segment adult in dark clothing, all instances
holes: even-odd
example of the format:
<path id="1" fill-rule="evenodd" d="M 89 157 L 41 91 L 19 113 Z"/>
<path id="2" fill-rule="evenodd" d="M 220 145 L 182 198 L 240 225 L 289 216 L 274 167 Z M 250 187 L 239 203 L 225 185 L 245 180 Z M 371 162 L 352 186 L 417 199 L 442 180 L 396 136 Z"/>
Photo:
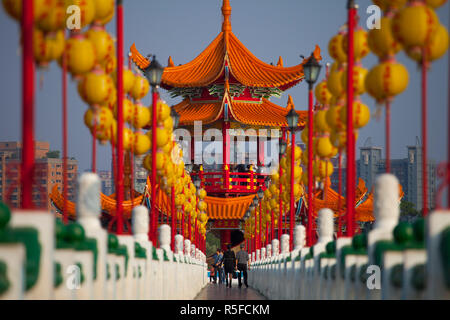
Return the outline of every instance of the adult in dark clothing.
<path id="1" fill-rule="evenodd" d="M 224 254 L 224 266 L 226 277 L 228 277 L 228 287 L 232 287 L 233 272 L 234 274 L 236 267 L 236 257 L 234 251 L 231 250 L 231 245 L 227 245 L 227 250 Z"/>
<path id="2" fill-rule="evenodd" d="M 214 274 L 214 283 L 218 282 L 217 281 L 217 276 L 219 273 L 219 283 L 221 282 L 220 275 L 220 269 L 222 262 L 222 257 L 220 253 L 220 249 L 218 248 L 216 252 L 217 253 L 213 255 L 214 262 L 213 260 Z"/>
<path id="3" fill-rule="evenodd" d="M 238 279 L 239 287 L 240 289 L 242 285 L 241 278 L 241 272 L 243 273 L 244 283 L 247 288 L 248 288 L 247 278 L 248 278 L 247 272 L 247 268 L 249 261 L 248 253 L 244 250 L 245 244 L 241 243 L 240 248 L 241 249 L 236 255 L 236 260 L 238 272 Z"/>

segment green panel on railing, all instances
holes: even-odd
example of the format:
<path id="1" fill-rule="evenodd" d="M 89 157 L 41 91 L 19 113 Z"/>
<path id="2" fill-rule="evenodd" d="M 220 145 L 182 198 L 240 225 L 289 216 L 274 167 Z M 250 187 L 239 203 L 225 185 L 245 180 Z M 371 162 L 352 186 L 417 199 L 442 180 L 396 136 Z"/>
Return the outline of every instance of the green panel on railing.
<path id="1" fill-rule="evenodd" d="M 79 267 L 80 273 L 80 284 L 83 284 L 85 280 L 84 272 L 83 271 L 83 267 L 81 263 L 79 262 L 78 262 L 75 264 Z"/>
<path id="2" fill-rule="evenodd" d="M 397 288 L 402 288 L 403 284 L 403 274 L 404 270 L 403 268 L 403 264 L 397 264 L 392 267 L 392 268 L 390 276 L 390 281 L 393 286 Z"/>
<path id="3" fill-rule="evenodd" d="M 448 289 L 450 290 L 450 227 L 448 227 L 442 232 L 441 239 L 439 246 L 441 257 L 442 268 L 444 276 L 445 283 Z"/>
<path id="4" fill-rule="evenodd" d="M 119 256 L 123 256 L 125 259 L 125 264 L 124 275 L 126 278 L 127 274 L 127 269 L 129 257 L 128 250 L 126 246 L 127 245 L 119 245 L 117 249 L 116 250 L 116 254 Z"/>
<path id="5" fill-rule="evenodd" d="M 7 265 L 5 262 L 1 261 L 0 262 L 0 297 L 10 289 L 11 284 L 7 276 Z M 1 221 L 0 223 L 1 225 Z"/>
<path id="6" fill-rule="evenodd" d="M 57 262 L 55 262 L 54 265 L 54 288 L 55 288 L 59 287 L 62 283 L 63 282 L 62 269 L 61 264 Z"/>

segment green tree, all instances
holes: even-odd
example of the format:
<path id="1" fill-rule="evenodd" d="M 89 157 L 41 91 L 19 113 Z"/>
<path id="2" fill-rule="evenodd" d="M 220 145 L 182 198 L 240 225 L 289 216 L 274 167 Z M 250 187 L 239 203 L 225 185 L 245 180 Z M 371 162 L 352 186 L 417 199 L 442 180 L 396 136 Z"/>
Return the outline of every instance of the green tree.
<path id="1" fill-rule="evenodd" d="M 405 200 L 402 200 L 400 204 L 400 215 L 403 217 L 414 217 L 418 215 L 419 213 L 416 209 L 414 204 Z"/>
<path id="2" fill-rule="evenodd" d="M 206 256 L 209 256 L 215 253 L 218 247 L 219 248 L 220 246 L 220 240 L 214 233 L 210 232 L 209 231 L 206 235 Z"/>
<path id="3" fill-rule="evenodd" d="M 59 159 L 60 157 L 60 151 L 56 150 L 54 151 L 50 151 L 46 153 L 46 157 L 49 158 Z"/>

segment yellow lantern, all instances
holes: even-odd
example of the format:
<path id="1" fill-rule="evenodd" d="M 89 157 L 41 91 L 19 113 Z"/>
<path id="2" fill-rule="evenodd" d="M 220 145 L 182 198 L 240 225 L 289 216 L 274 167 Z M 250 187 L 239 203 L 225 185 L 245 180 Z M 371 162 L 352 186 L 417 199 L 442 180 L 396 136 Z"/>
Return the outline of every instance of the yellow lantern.
<path id="1" fill-rule="evenodd" d="M 394 38 L 391 27 L 392 23 L 392 19 L 388 17 L 382 17 L 380 21 L 380 29 L 373 29 L 369 31 L 368 38 L 368 43 L 371 51 L 381 59 L 383 60 L 388 57 L 396 54 L 402 49 L 402 45 Z"/>
<path id="2" fill-rule="evenodd" d="M 359 101 L 354 101 L 353 104 L 353 125 L 355 129 L 358 129 L 363 127 L 366 126 L 370 119 L 370 111 L 369 107 Z M 347 123 L 347 109 L 348 108 L 344 107 L 340 109 L 340 117 L 341 121 L 345 124 Z"/>
<path id="3" fill-rule="evenodd" d="M 308 133 L 307 124 L 301 133 L 301 139 L 303 142 L 303 143 L 307 144 L 308 142 Z"/>
<path id="4" fill-rule="evenodd" d="M 368 34 L 363 28 L 359 27 L 354 31 L 354 58 L 357 62 L 358 61 L 362 59 L 368 54 L 369 54 L 370 50 L 368 43 Z M 343 49 L 346 53 L 348 50 L 348 35 L 346 34 L 343 39 L 342 43 L 343 47 Z"/>
<path id="5" fill-rule="evenodd" d="M 426 4 L 431 7 L 436 8 L 437 8 L 443 5 L 448 1 L 446 0 L 425 0 Z"/>
<path id="6" fill-rule="evenodd" d="M 109 33 L 105 31 L 104 27 L 98 26 L 93 26 L 84 34 L 92 43 L 94 47 L 96 55 L 96 59 L 97 63 L 102 63 L 110 57 L 114 55 L 114 43 L 112 38 Z"/>
<path id="7" fill-rule="evenodd" d="M 91 24 L 94 19 L 96 6 L 95 5 L 96 0 L 66 0 L 66 8 L 73 5 L 79 7 L 81 13 L 80 17 L 81 29 L 90 24 Z"/>
<path id="8" fill-rule="evenodd" d="M 314 118 L 315 131 L 322 132 L 329 132 L 331 129 L 328 124 L 326 120 L 326 118 L 327 110 L 319 110 L 315 113 Z"/>
<path id="9" fill-rule="evenodd" d="M 160 100 L 158 100 L 157 105 L 157 111 L 156 109 L 157 117 L 157 122 L 161 124 L 162 124 L 169 118 L 170 118 L 171 109 L 170 108 L 166 103 Z M 151 117 L 152 117 L 152 106 L 150 106 L 149 109 Z"/>
<path id="10" fill-rule="evenodd" d="M 117 60 L 115 56 L 114 55 L 108 57 L 103 61 L 100 62 L 101 67 L 102 67 L 105 72 L 105 73 L 110 74 L 114 72 L 116 70 L 117 66 Z"/>
<path id="11" fill-rule="evenodd" d="M 47 16 L 51 8 L 55 6 L 55 0 L 33 0 L 33 18 L 35 22 L 39 22 Z M 22 18 L 22 1 L 14 0 L 3 0 L 2 2 L 5 10 L 10 16 L 20 22 Z"/>
<path id="12" fill-rule="evenodd" d="M 165 129 L 169 132 L 172 132 L 173 130 L 173 121 L 172 117 L 169 116 L 165 121 L 164 119 L 163 125 Z M 149 122 L 151 118 L 150 112 L 151 111 L 147 109 L 149 113 Z"/>
<path id="13" fill-rule="evenodd" d="M 373 3 L 379 6 L 382 11 L 387 12 L 391 10 L 396 10 L 403 7 L 406 4 L 407 0 L 373 0 Z"/>
<path id="14" fill-rule="evenodd" d="M 343 46 L 342 44 L 344 36 L 341 32 L 332 38 L 329 43 L 328 48 L 330 56 L 339 63 L 343 63 L 347 61 L 347 55 L 345 51 L 343 50 Z"/>
<path id="15" fill-rule="evenodd" d="M 133 120 L 134 104 L 128 99 L 124 99 L 123 102 L 123 120 L 126 122 L 130 122 Z M 118 108 L 117 103 L 116 103 L 114 107 L 114 113 L 116 120 L 118 115 L 117 108 Z"/>
<path id="16" fill-rule="evenodd" d="M 327 112 L 326 116 L 326 120 L 330 128 L 335 131 L 340 131 L 345 129 L 345 124 L 341 121 L 340 116 L 340 111 L 343 106 L 341 105 L 335 105 L 337 106 L 332 106 Z"/>
<path id="17" fill-rule="evenodd" d="M 157 130 L 156 141 L 157 139 L 157 147 L 159 148 L 163 148 L 169 141 L 170 136 L 169 135 L 167 131 L 165 129 L 158 127 Z M 152 132 L 150 129 L 147 133 L 147 134 L 152 142 Z"/>
<path id="18" fill-rule="evenodd" d="M 144 127 L 145 126 L 149 123 L 150 115 L 148 108 L 139 103 L 133 106 L 134 113 L 133 111 L 132 121 L 131 121 L 134 127 L 134 128 L 139 129 Z"/>
<path id="19" fill-rule="evenodd" d="M 130 92 L 131 96 L 136 100 L 140 100 L 146 96 L 148 92 L 150 87 L 147 79 L 143 77 L 139 76 L 136 76 L 134 82 L 133 86 Z"/>
<path id="20" fill-rule="evenodd" d="M 334 170 L 333 165 L 331 162 L 332 161 L 325 160 L 321 160 L 319 161 L 315 161 L 313 167 L 314 165 L 314 167 L 313 171 L 317 174 L 315 174 L 316 177 L 320 177 L 322 179 L 331 176 Z"/>
<path id="21" fill-rule="evenodd" d="M 198 195 L 199 199 L 203 200 L 204 198 L 205 200 L 206 194 L 207 196 L 206 190 L 202 189 L 199 189 L 198 191 Z"/>
<path id="22" fill-rule="evenodd" d="M 406 48 L 418 47 L 423 48 L 430 40 L 432 36 L 436 31 L 439 25 L 439 21 L 437 16 L 433 9 L 420 2 L 414 2 L 398 12 L 393 19 L 392 30 L 395 38 Z"/>
<path id="23" fill-rule="evenodd" d="M 82 75 L 92 70 L 96 62 L 95 57 L 95 50 L 93 44 L 88 39 L 81 35 L 77 35 L 70 38 L 66 43 L 66 53 L 67 67 L 69 72 L 76 76 Z"/>
<path id="24" fill-rule="evenodd" d="M 130 69 L 126 68 L 124 68 L 123 71 L 123 89 L 125 94 L 130 93 L 130 92 L 133 88 L 135 80 L 135 77 L 133 73 Z M 115 72 L 114 75 L 114 83 L 118 84 L 117 83 L 117 72 Z"/>
<path id="25" fill-rule="evenodd" d="M 328 89 L 334 96 L 338 97 L 345 93 L 345 87 L 343 87 L 341 79 L 344 73 L 344 72 L 343 68 L 337 68 L 333 71 L 333 67 L 329 74 L 327 81 L 327 85 Z"/>
<path id="26" fill-rule="evenodd" d="M 328 105 L 332 96 L 331 92 L 328 89 L 326 80 L 324 80 L 318 84 L 315 89 L 315 96 L 318 101 L 323 105 Z"/>
<path id="27" fill-rule="evenodd" d="M 202 201 L 199 201 L 198 206 L 197 204 L 197 208 L 201 211 L 205 211 L 207 209 L 207 205 L 206 202 Z"/>
<path id="28" fill-rule="evenodd" d="M 439 25 L 436 31 L 432 35 L 429 44 L 428 42 L 425 48 L 426 52 L 426 57 L 427 61 L 433 61 L 437 60 L 443 56 L 447 51 L 449 43 L 449 37 L 447 29 L 443 25 Z M 409 48 L 405 50 L 408 56 L 412 59 L 418 62 L 422 62 L 422 49 L 417 47 Z"/>
<path id="29" fill-rule="evenodd" d="M 328 136 L 323 136 L 325 137 L 320 137 L 317 141 L 315 150 L 318 156 L 324 158 L 328 158 L 332 157 L 333 153 L 335 153 L 335 148 L 332 144 Z"/>
<path id="30" fill-rule="evenodd" d="M 144 154 L 149 151 L 151 146 L 151 142 L 147 135 L 139 133 L 135 133 L 134 138 L 134 146 L 133 151 L 135 155 L 140 155 Z"/>
<path id="31" fill-rule="evenodd" d="M 378 101 L 380 102 L 393 97 L 403 92 L 408 87 L 409 78 L 407 69 L 399 63 L 387 61 L 376 66 L 369 72 L 366 78 L 366 88 L 368 93 Z"/>
<path id="32" fill-rule="evenodd" d="M 114 15 L 115 5 L 115 1 L 113 0 L 95 0 L 95 14 L 94 21 L 99 22 L 97 21 L 102 21 L 108 18 L 109 16 Z"/>
<path id="33" fill-rule="evenodd" d="M 356 65 L 353 69 L 353 84 L 354 94 L 357 95 L 361 95 L 365 93 L 365 79 L 367 75 L 368 72 L 369 71 L 361 66 Z M 341 81 L 343 88 L 347 88 L 347 71 L 343 72 L 341 77 Z"/>
<path id="34" fill-rule="evenodd" d="M 114 119 L 112 113 L 109 109 L 105 107 L 101 107 L 99 110 L 95 111 L 91 109 L 87 110 L 84 116 L 85 125 L 92 130 L 95 124 L 96 131 L 102 131 L 106 132 L 110 131 Z"/>
<path id="35" fill-rule="evenodd" d="M 112 80 L 109 76 L 105 74 L 103 70 L 97 67 L 94 71 L 90 72 L 85 75 L 81 81 L 81 87 L 80 89 L 84 92 L 81 96 L 88 104 L 93 105 L 103 105 L 107 103 L 113 90 L 113 85 Z"/>
<path id="36" fill-rule="evenodd" d="M 45 36 L 43 32 L 37 29 L 34 29 L 33 34 L 33 50 L 34 58 L 38 65 L 44 67 L 42 66 L 47 66 L 51 60 L 50 51 L 49 45 L 45 38 Z"/>

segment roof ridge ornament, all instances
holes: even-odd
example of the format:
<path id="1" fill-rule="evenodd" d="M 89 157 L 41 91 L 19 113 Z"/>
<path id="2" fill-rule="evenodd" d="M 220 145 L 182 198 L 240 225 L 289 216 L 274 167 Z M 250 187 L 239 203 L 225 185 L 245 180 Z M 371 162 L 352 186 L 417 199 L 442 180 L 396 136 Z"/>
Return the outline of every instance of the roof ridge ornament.
<path id="1" fill-rule="evenodd" d="M 293 101 L 293 99 L 291 95 L 288 95 L 287 108 L 288 110 L 295 109 L 295 105 Z"/>
<path id="2" fill-rule="evenodd" d="M 222 11 L 222 12 L 224 19 L 222 27 L 222 31 L 225 32 L 229 32 L 232 30 L 231 25 L 230 19 L 232 8 L 231 8 L 229 0 L 223 0 Z"/>

